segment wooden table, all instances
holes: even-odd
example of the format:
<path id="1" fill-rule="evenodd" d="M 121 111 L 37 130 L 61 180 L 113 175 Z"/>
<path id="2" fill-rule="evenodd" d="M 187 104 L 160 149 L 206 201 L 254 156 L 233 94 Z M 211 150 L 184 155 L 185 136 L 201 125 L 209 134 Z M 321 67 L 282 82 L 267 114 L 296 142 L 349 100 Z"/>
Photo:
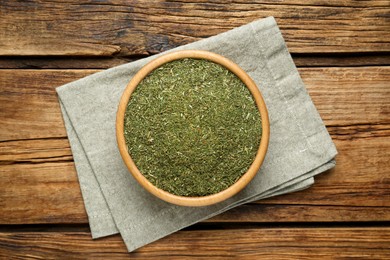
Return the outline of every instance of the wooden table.
<path id="1" fill-rule="evenodd" d="M 363 259 L 390 258 L 390 2 L 386 0 L 358 1 L 319 0 L 253 1 L 196 1 L 185 3 L 181 0 L 167 1 L 78 1 L 12 1 L 2 0 L 0 6 L 0 257 L 9 258 L 120 258 L 171 259 L 191 256 L 210 259 L 236 257 L 269 258 L 359 257 Z M 276 18 L 309 92 L 339 151 L 336 168 L 319 176 L 314 186 L 304 191 L 245 205 L 176 233 L 144 247 L 129 255 L 119 235 L 92 241 L 75 170 L 55 91 L 55 87 L 107 68 L 128 62 L 228 30 L 254 20 L 272 15 Z"/>

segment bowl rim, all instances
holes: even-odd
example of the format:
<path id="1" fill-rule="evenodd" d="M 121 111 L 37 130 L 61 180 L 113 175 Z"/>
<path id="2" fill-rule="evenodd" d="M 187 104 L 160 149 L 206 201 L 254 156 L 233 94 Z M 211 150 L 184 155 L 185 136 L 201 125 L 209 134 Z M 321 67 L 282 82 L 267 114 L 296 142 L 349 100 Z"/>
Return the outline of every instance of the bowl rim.
<path id="1" fill-rule="evenodd" d="M 193 50 L 185 50 L 181 51 L 176 51 L 168 53 L 154 59 L 141 68 L 135 75 L 128 84 L 123 93 L 119 103 L 116 118 L 116 135 L 118 148 L 122 158 L 127 168 L 140 185 L 152 194 L 165 201 L 182 206 L 205 206 L 215 204 L 225 200 L 233 196 L 243 189 L 254 177 L 257 173 L 265 157 L 268 147 L 270 131 L 268 112 L 263 98 L 255 83 L 245 71 L 232 61 L 218 54 L 209 51 Z M 262 123 L 262 132 L 260 144 L 254 160 L 245 174 L 236 182 L 225 190 L 215 194 L 199 197 L 187 197 L 172 194 L 153 185 L 139 170 L 129 154 L 124 135 L 124 120 L 126 108 L 131 95 L 141 81 L 150 73 L 155 69 L 166 63 L 185 58 L 204 59 L 221 65 L 232 72 L 241 79 L 250 91 L 261 115 Z"/>

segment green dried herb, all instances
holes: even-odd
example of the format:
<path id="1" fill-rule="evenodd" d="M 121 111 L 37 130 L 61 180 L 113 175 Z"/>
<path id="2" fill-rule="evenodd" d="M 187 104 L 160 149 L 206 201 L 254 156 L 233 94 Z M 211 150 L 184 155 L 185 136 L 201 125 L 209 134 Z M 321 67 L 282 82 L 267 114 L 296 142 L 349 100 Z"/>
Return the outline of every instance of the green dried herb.
<path id="1" fill-rule="evenodd" d="M 255 158 L 261 140 L 261 121 L 260 114 L 250 92 L 241 80 L 234 74 L 219 64 L 200 59 L 182 59 L 165 64 L 151 72 L 138 86 L 130 98 L 125 115 L 125 137 L 129 152 L 135 163 L 143 175 L 152 183 L 159 188 L 176 195 L 187 196 L 204 196 L 217 193 L 227 188 L 236 182 L 248 169 Z"/>

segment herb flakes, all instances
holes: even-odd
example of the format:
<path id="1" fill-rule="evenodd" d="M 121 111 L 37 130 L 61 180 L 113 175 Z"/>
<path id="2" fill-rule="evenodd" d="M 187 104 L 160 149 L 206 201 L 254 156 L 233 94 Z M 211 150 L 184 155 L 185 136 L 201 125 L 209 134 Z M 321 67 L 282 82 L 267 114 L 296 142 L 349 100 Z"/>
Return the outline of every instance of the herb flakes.
<path id="1" fill-rule="evenodd" d="M 261 117 L 251 94 L 245 85 L 237 76 L 221 65 L 202 59 L 182 59 L 167 63 L 154 70 L 141 81 L 131 96 L 125 112 L 124 133 L 129 153 L 140 171 L 152 184 L 159 188 L 176 195 L 185 196 L 204 196 L 214 194 L 226 189 L 233 184 L 248 170 L 256 155 L 261 140 Z"/>

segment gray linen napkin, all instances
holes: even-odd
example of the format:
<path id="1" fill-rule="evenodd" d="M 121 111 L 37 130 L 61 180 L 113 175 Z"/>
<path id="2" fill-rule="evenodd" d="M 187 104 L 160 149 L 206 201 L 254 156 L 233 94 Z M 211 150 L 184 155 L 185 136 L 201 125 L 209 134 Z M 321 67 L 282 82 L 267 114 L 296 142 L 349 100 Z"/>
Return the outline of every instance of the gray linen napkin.
<path id="1" fill-rule="evenodd" d="M 124 89 L 134 74 L 145 64 L 159 55 L 147 58 L 100 72 L 57 88 L 64 119 L 73 154 L 93 237 L 97 238 L 117 233 L 121 233 L 129 252 L 192 224 L 247 202 L 303 189 L 314 183 L 313 176 L 335 166 L 334 157 L 338 153 L 323 123 L 306 90 L 286 47 L 282 36 L 273 17 L 269 17 L 212 37 L 171 50 L 195 49 L 211 51 L 222 55 L 232 60 L 244 69 L 256 83 L 263 95 L 269 111 L 271 134 L 268 152 L 259 173 L 246 188 L 234 197 L 216 205 L 198 208 L 176 206 L 165 202 L 148 193 L 135 181 L 123 163 L 116 144 L 115 129 L 115 118 L 119 100 Z"/>

